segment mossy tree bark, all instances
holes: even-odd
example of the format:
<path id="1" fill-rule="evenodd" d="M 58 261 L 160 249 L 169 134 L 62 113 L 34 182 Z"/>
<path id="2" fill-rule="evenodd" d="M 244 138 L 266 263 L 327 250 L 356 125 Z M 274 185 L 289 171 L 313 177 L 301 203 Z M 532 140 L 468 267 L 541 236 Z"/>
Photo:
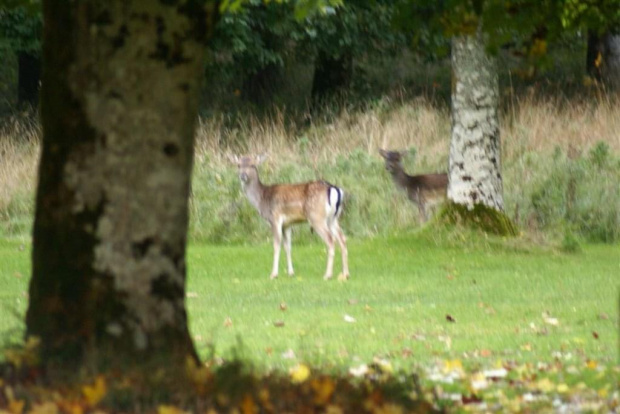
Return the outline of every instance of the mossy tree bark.
<path id="1" fill-rule="evenodd" d="M 44 1 L 44 60 L 41 108 L 43 136 L 36 204 L 29 306 L 26 317 L 27 335 L 40 338 L 43 364 L 65 368 L 81 364 L 139 366 L 165 361 L 167 368 L 181 367 L 189 357 L 197 358 L 189 332 L 184 300 L 186 276 L 185 253 L 188 222 L 188 201 L 193 153 L 193 134 L 203 69 L 204 39 L 212 23 L 213 7 L 200 1 L 113 0 L 69 2 L 49 0 Z"/>
<path id="2" fill-rule="evenodd" d="M 479 29 L 476 34 L 456 36 L 452 39 L 452 66 L 453 76 L 452 99 L 452 131 L 449 162 L 449 177 L 448 198 L 455 203 L 464 205 L 471 209 L 476 204 L 481 204 L 494 209 L 503 210 L 503 190 L 500 163 L 500 134 L 498 114 L 499 94 L 498 78 L 495 58 L 486 53 L 483 35 Z"/>
<path id="3" fill-rule="evenodd" d="M 476 33 L 452 37 L 452 64 L 453 76 L 452 99 L 452 131 L 449 162 L 448 204 L 441 215 L 442 219 L 451 223 L 464 224 L 488 232 L 503 235 L 516 235 L 516 229 L 508 217 L 504 214 L 503 187 L 501 172 L 501 154 L 499 121 L 498 117 L 499 97 L 499 90 L 496 59 L 488 54 L 485 45 L 484 35 L 479 27 Z"/>

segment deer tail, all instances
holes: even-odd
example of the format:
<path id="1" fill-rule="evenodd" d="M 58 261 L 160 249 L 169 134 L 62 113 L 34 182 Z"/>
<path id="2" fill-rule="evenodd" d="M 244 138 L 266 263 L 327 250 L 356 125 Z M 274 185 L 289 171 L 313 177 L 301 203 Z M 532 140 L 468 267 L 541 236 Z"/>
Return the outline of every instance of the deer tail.
<path id="1" fill-rule="evenodd" d="M 328 204 L 333 210 L 333 217 L 338 218 L 342 211 L 344 196 L 344 192 L 341 188 L 331 185 L 328 185 L 327 194 Z"/>

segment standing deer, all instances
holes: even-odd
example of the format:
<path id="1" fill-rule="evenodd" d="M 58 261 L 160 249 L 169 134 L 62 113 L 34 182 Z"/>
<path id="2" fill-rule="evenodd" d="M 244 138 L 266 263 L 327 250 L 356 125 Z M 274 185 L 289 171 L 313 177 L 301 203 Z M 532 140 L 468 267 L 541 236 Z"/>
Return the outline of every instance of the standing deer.
<path id="1" fill-rule="evenodd" d="M 448 177 L 446 173 L 410 176 L 404 172 L 401 160 L 405 152 L 389 151 L 379 149 L 380 154 L 384 158 L 386 170 L 391 174 L 393 180 L 397 186 L 405 190 L 410 200 L 417 205 L 424 222 L 428 221 L 427 210 L 427 205 L 430 207 L 445 200 L 447 192 L 448 181 Z"/>
<path id="2" fill-rule="evenodd" d="M 230 159 L 238 166 L 239 177 L 245 194 L 250 202 L 270 225 L 273 233 L 273 245 L 274 249 L 273 266 L 270 278 L 274 279 L 278 276 L 279 260 L 282 241 L 284 237 L 284 247 L 287 258 L 287 268 L 289 276 L 294 276 L 291 254 L 292 232 L 292 225 L 307 220 L 314 231 L 320 236 L 327 246 L 328 251 L 326 271 L 324 277 L 325 281 L 333 277 L 333 262 L 335 250 L 334 243 L 338 242 L 342 255 L 342 278 L 349 278 L 348 255 L 345 236 L 338 223 L 338 219 L 343 209 L 343 190 L 324 181 L 318 181 L 296 184 L 285 184 L 265 185 L 260 181 L 257 168 L 266 158 L 265 154 L 258 156 L 234 156 Z"/>

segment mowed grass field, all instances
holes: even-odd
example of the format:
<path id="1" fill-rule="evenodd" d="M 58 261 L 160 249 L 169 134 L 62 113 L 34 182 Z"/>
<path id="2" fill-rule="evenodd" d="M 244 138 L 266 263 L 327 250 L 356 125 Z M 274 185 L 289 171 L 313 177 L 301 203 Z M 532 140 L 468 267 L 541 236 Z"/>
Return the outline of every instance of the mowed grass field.
<path id="1" fill-rule="evenodd" d="M 494 366 L 504 361 L 531 363 L 561 361 L 579 367 L 608 367 L 605 376 L 617 375 L 620 250 L 617 245 L 585 245 L 580 253 L 568 254 L 542 247 L 528 247 L 526 240 L 506 241 L 463 233 L 434 232 L 429 230 L 407 235 L 349 241 L 351 280 L 344 282 L 322 280 L 325 262 L 324 246 L 318 243 L 292 244 L 296 276 L 288 278 L 282 257 L 280 279 L 270 281 L 272 253 L 271 244 L 221 246 L 194 244 L 189 247 L 187 299 L 192 334 L 201 356 L 228 359 L 239 357 L 260 370 L 287 369 L 300 362 L 330 370 L 343 372 L 377 358 L 388 361 L 394 369 L 410 371 L 434 361 L 459 359 L 466 366 Z M 13 241 L 0 241 L 0 337 L 5 344 L 19 340 L 23 331 L 23 318 L 27 305 L 30 246 Z M 335 273 L 341 268 L 337 250 Z"/>

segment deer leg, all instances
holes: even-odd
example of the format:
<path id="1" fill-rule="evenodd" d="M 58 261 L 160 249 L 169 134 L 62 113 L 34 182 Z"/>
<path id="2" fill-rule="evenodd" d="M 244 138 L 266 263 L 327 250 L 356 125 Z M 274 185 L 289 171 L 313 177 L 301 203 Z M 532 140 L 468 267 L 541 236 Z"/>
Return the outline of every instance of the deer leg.
<path id="1" fill-rule="evenodd" d="M 270 278 L 274 279 L 278 277 L 279 260 L 282 241 L 282 227 L 281 223 L 275 223 L 272 225 L 273 235 L 273 245 L 274 249 L 273 266 Z"/>
<path id="2" fill-rule="evenodd" d="M 293 276 L 294 272 L 291 253 L 292 247 L 292 228 L 290 226 L 284 229 L 284 247 L 287 259 L 287 270 L 289 276 Z"/>
<path id="3" fill-rule="evenodd" d="M 424 202 L 422 201 L 421 200 L 418 204 L 419 210 L 422 217 L 423 224 L 424 223 L 426 223 L 428 219 Z"/>
<path id="4" fill-rule="evenodd" d="M 312 223 L 312 226 L 317 233 L 325 243 L 327 246 L 327 266 L 326 271 L 324 276 L 324 280 L 328 280 L 332 278 L 333 274 L 333 262 L 335 250 L 334 245 L 334 241 L 331 233 L 329 228 L 324 224 L 320 225 L 316 225 L 316 223 Z"/>
<path id="5" fill-rule="evenodd" d="M 342 256 L 342 260 L 343 276 L 347 279 L 349 278 L 348 257 L 348 251 L 346 243 L 346 237 L 343 232 L 339 226 L 338 222 L 336 222 L 331 226 L 332 233 L 338 242 L 340 247 Z"/>

